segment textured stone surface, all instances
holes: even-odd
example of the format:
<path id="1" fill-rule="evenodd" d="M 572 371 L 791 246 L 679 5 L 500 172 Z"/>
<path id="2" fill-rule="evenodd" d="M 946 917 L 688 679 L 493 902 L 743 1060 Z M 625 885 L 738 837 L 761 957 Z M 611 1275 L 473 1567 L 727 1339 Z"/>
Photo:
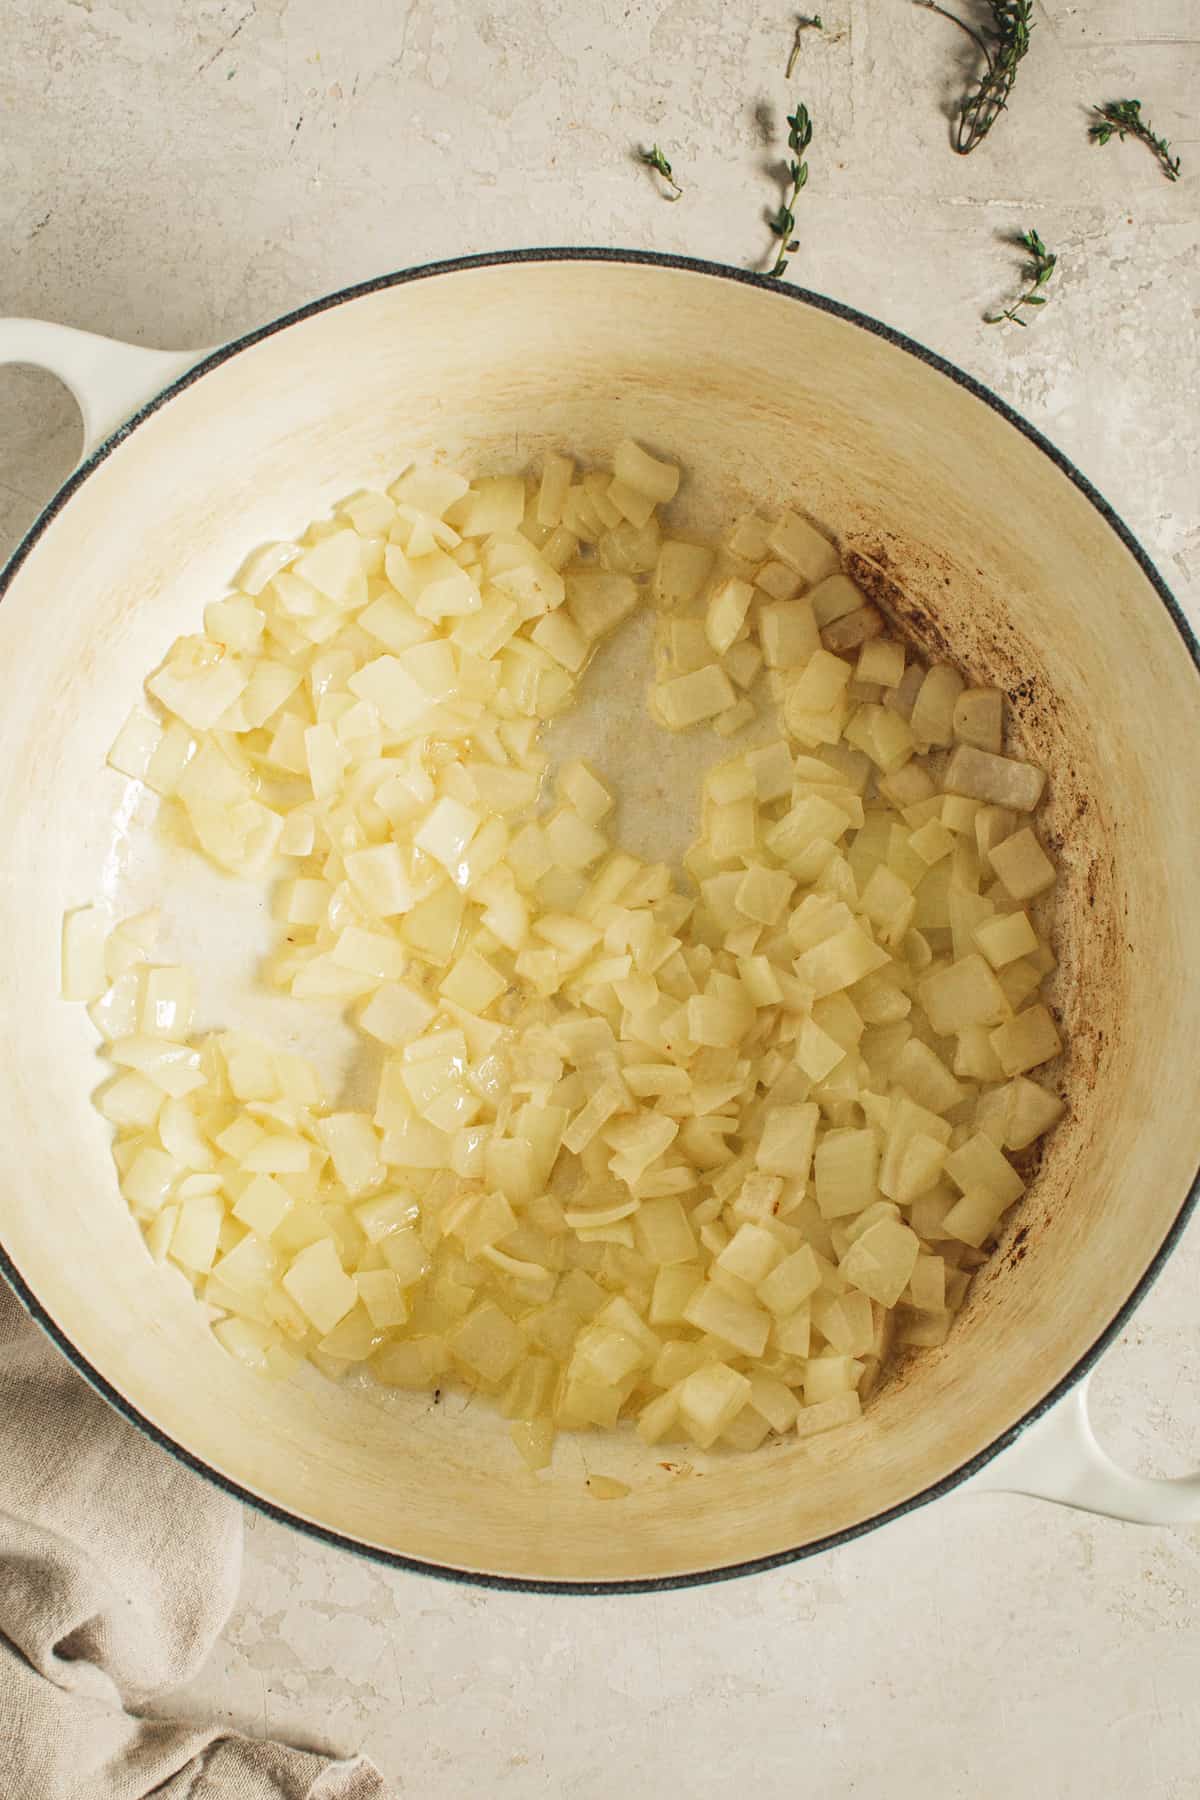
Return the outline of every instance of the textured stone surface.
<path id="1" fill-rule="evenodd" d="M 326 291 L 391 268 L 475 249 L 566 242 L 649 246 L 753 265 L 769 248 L 762 220 L 790 94 L 807 98 L 817 126 L 793 275 L 918 336 L 1004 394 L 1069 453 L 1124 514 L 1187 606 L 1200 608 L 1200 526 L 1196 506 L 1200 171 L 1194 116 L 1200 58 L 1195 0 L 1048 0 L 1009 115 L 969 161 L 948 154 L 944 112 L 965 47 L 951 26 L 898 0 L 824 0 L 825 36 L 808 33 L 791 93 L 783 82 L 791 10 L 711 0 L 509 0 L 444 8 L 387 1 L 8 0 L 0 90 L 0 307 L 158 345 L 208 345 Z M 958 1497 L 792 1572 L 661 1598 L 589 1601 L 488 1594 L 377 1570 L 251 1517 L 243 1600 L 208 1671 L 175 1705 L 302 1741 L 372 1751 L 401 1793 L 440 1800 L 471 1794 L 645 1800 L 673 1789 L 706 1800 L 749 1780 L 766 1796 L 1086 1800 L 1192 1800 L 1200 1783 L 1200 1538 L 1089 1519 L 1010 1497 Z M 1199 1236 L 1195 1227 L 1095 1381 L 1100 1430 L 1114 1451 L 1145 1472 L 1200 1465 Z M 48 377 L 0 369 L 0 544 L 8 548 L 71 466 L 79 434 L 72 404 Z M 985 327 L 979 314 L 1014 291 L 1019 259 L 1004 235 L 1032 223 L 1062 258 L 1051 301 L 1030 331 Z M 1132 92 L 1184 156 L 1185 179 L 1172 188 L 1138 145 L 1088 146 L 1087 104 Z M 665 204 L 630 149 L 657 137 L 687 190 L 679 205 Z"/>

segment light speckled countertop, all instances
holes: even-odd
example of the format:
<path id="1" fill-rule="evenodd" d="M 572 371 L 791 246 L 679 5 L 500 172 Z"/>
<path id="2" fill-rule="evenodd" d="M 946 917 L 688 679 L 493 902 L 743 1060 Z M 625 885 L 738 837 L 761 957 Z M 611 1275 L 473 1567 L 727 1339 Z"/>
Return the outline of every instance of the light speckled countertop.
<path id="1" fill-rule="evenodd" d="M 826 34 L 808 34 L 790 94 L 783 80 L 792 10 L 734 0 L 495 0 L 438 9 L 420 0 L 202 0 L 9 0 L 0 84 L 0 311 L 53 318 L 150 345 L 210 345 L 319 294 L 391 268 L 476 249 L 567 242 L 653 246 L 749 265 L 766 250 L 767 131 L 799 93 L 817 121 L 794 275 L 919 337 L 1000 391 L 1073 457 L 1126 517 L 1196 620 L 1200 613 L 1198 345 L 1200 212 L 1200 37 L 1195 0 L 1046 0 L 1009 116 L 970 160 L 949 154 L 943 110 L 962 48 L 952 27 L 900 0 L 823 0 Z M 243 1599 L 206 1674 L 167 1706 L 304 1742 L 371 1751 L 400 1793 L 436 1800 L 482 1795 L 716 1799 L 746 1781 L 761 1795 L 956 1800 L 1195 1800 L 1200 1775 L 1200 1537 L 1095 1520 L 1015 1498 L 960 1496 L 789 1572 L 663 1597 L 587 1601 L 486 1593 L 374 1569 L 250 1516 Z M 1200 1465 L 1200 1225 L 1195 1225 L 1095 1382 L 1099 1428 L 1113 1451 L 1146 1473 Z M 71 465 L 79 433 L 72 404 L 47 376 L 0 369 L 0 549 L 7 550 Z M 1029 332 L 984 327 L 980 312 L 1013 292 L 1018 258 L 1001 234 L 1032 223 L 1062 256 L 1052 301 Z M 1185 180 L 1170 187 L 1141 148 L 1086 144 L 1087 103 L 1134 92 L 1184 157 Z M 631 161 L 631 145 L 658 138 L 687 190 L 673 207 Z"/>

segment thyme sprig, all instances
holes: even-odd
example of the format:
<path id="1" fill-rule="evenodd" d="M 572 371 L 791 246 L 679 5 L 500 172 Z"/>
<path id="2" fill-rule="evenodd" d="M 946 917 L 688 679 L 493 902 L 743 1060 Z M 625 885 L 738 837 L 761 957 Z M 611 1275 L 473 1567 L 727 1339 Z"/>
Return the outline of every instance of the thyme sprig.
<path id="1" fill-rule="evenodd" d="M 1057 255 L 1048 250 L 1035 227 L 1019 234 L 1015 241 L 1029 253 L 1029 259 L 1022 271 L 1028 285 L 1019 298 L 1009 307 L 997 314 L 984 314 L 985 322 L 992 324 L 1009 322 L 1025 327 L 1029 322 L 1020 315 L 1020 308 L 1030 306 L 1044 306 L 1047 296 L 1040 292 L 1049 282 L 1057 263 Z"/>
<path id="2" fill-rule="evenodd" d="M 986 0 L 991 14 L 991 27 L 987 36 L 934 0 L 913 0 L 915 4 L 934 11 L 954 24 L 972 40 L 984 58 L 984 69 L 960 105 L 952 144 L 957 153 L 967 155 L 982 141 L 1006 106 L 1017 76 L 1018 66 L 1029 50 L 1032 27 L 1032 0 Z"/>
<path id="3" fill-rule="evenodd" d="M 793 154 L 786 167 L 790 188 L 787 199 L 768 221 L 772 234 L 781 241 L 775 264 L 768 272 L 770 277 L 781 278 L 788 266 L 788 255 L 799 247 L 793 236 L 795 225 L 794 210 L 798 197 L 808 180 L 808 167 L 804 154 L 813 139 L 813 127 L 807 107 L 799 101 L 793 114 L 788 115 L 789 134 L 788 145 Z"/>
<path id="4" fill-rule="evenodd" d="M 649 150 L 639 149 L 637 154 L 639 162 L 656 172 L 669 186 L 672 191 L 663 191 L 663 197 L 670 202 L 676 201 L 681 197 L 683 189 L 673 175 L 672 166 L 656 142 Z"/>
<path id="5" fill-rule="evenodd" d="M 1114 134 L 1122 141 L 1129 135 L 1146 144 L 1155 155 L 1167 179 L 1173 182 L 1179 178 L 1181 165 L 1179 156 L 1171 157 L 1169 141 L 1155 134 L 1149 123 L 1141 119 L 1141 102 L 1137 99 L 1124 99 L 1093 107 L 1096 119 L 1089 129 L 1089 136 L 1095 143 L 1106 144 Z"/>
<path id="6" fill-rule="evenodd" d="M 803 33 L 808 29 L 825 30 L 820 13 L 811 15 L 797 15 L 793 41 L 785 72 L 785 79 L 791 80 L 802 46 Z"/>

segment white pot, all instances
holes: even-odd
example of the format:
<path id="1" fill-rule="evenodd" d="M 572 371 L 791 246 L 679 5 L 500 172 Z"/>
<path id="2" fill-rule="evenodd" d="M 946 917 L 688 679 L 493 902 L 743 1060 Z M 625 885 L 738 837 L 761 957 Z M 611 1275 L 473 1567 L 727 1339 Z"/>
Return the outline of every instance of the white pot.
<path id="1" fill-rule="evenodd" d="M 1200 1520 L 1200 1481 L 1138 1481 L 1101 1455 L 1085 1422 L 1082 1377 L 1138 1300 L 1183 1227 L 1200 1153 L 1196 846 L 1200 843 L 1200 744 L 1196 646 L 1152 564 L 1083 477 L 1002 403 L 928 352 L 848 310 L 787 287 L 665 257 L 575 251 L 477 259 L 389 278 L 337 296 L 204 357 L 144 351 L 28 320 L 0 322 L 0 360 L 37 362 L 63 377 L 83 406 L 88 454 L 8 565 L 0 614 L 0 663 L 6 679 L 0 762 L 0 935 L 15 950 L 0 967 L 0 1007 L 7 1047 L 0 1116 L 7 1168 L 0 1203 L 0 1265 L 62 1348 L 109 1399 L 196 1467 L 297 1525 L 395 1562 L 521 1584 L 625 1588 L 713 1576 L 812 1553 L 972 1478 L 1143 1521 Z M 1052 772 L 1045 828 L 1061 846 L 1058 1005 L 1064 1015 L 1070 1114 L 1051 1138 L 1039 1177 L 944 1348 L 914 1356 L 874 1398 L 861 1425 L 823 1441 L 684 1461 L 620 1437 L 564 1440 L 549 1476 L 524 1474 L 490 1408 L 304 1382 L 265 1385 L 218 1349 L 174 1274 L 152 1267 L 114 1183 L 104 1127 L 88 1100 L 102 1073 L 85 1013 L 56 998 L 61 913 L 102 893 L 118 913 L 161 892 L 178 939 L 219 1010 L 279 1028 L 284 1003 L 253 995 L 246 977 L 264 933 L 262 901 L 157 842 L 148 801 L 104 767 L 105 753 L 151 666 L 222 588 L 249 545 L 302 526 L 350 489 L 386 480 L 412 451 L 439 449 L 479 470 L 536 460 L 552 444 L 603 454 L 630 433 L 684 462 L 697 516 L 722 517 L 747 502 L 796 501 L 835 534 L 858 572 L 918 640 L 1010 690 L 1030 752 Z M 614 752 L 641 714 L 630 673 L 598 690 L 590 707 Z M 670 828 L 657 743 L 622 769 L 642 801 L 634 822 Z M 585 1467 L 630 1481 L 629 1498 L 599 1509 L 584 1488 Z"/>

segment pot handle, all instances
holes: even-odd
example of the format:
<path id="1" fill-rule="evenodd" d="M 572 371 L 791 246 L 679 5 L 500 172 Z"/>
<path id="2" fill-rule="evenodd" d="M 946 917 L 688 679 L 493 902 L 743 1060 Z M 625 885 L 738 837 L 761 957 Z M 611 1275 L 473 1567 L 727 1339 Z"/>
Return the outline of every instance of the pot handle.
<path id="1" fill-rule="evenodd" d="M 140 407 L 209 352 L 150 350 L 56 323 L 22 318 L 0 318 L 0 364 L 23 363 L 46 369 L 60 379 L 71 391 L 82 413 L 84 436 L 82 461 Z"/>
<path id="2" fill-rule="evenodd" d="M 1171 1478 L 1142 1477 L 1125 1471 L 1111 1459 L 1096 1441 L 1088 1410 L 1088 1378 L 1083 1379 L 1062 1400 L 1020 1434 L 1015 1442 L 967 1484 L 967 1492 L 995 1491 L 1024 1494 L 1100 1515 L 1146 1525 L 1184 1525 L 1200 1523 L 1200 1474 Z"/>

